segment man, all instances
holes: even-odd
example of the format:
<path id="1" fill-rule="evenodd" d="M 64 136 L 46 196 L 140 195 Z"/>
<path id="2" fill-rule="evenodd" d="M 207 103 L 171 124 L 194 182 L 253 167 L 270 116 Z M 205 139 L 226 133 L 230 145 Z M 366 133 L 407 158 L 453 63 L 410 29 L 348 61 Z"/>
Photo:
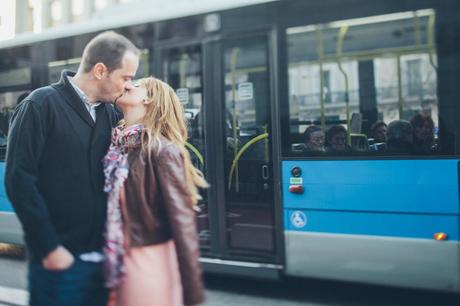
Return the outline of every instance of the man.
<path id="1" fill-rule="evenodd" d="M 19 106 L 12 118 L 7 150 L 5 182 L 7 193 L 22 224 L 26 243 L 30 253 L 29 276 L 30 306 L 107 305 L 107 291 L 104 287 L 101 251 L 106 212 L 106 199 L 103 189 L 102 159 L 106 153 L 110 142 L 111 129 L 119 119 L 113 105 L 105 102 L 113 102 L 125 92 L 133 88 L 131 82 L 139 65 L 139 51 L 127 38 L 113 32 L 105 32 L 92 39 L 86 47 L 77 73 L 63 71 L 59 82 L 33 91 Z"/>
<path id="2" fill-rule="evenodd" d="M 387 139 L 387 152 L 390 153 L 402 155 L 403 154 L 413 154 L 413 129 L 411 123 L 405 120 L 396 120 L 391 122 L 388 126 Z"/>

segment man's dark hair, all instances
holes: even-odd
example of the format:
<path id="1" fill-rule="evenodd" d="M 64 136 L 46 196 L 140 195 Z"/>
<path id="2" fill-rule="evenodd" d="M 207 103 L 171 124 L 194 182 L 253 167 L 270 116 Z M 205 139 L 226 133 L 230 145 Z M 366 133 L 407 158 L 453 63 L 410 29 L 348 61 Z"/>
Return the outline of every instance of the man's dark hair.
<path id="1" fill-rule="evenodd" d="M 134 45 L 134 44 L 125 37 L 112 31 L 106 31 L 98 35 L 91 40 L 84 49 L 81 64 L 80 63 L 83 72 L 87 73 L 98 63 L 103 63 L 108 69 L 111 72 L 121 67 L 123 58 L 126 52 L 129 51 L 136 55 L 139 55 L 139 51 Z"/>
<path id="2" fill-rule="evenodd" d="M 303 133 L 304 137 L 305 137 L 304 142 L 307 143 L 310 141 L 311 137 L 311 135 L 315 132 L 322 131 L 321 127 L 313 125 L 307 127 Z"/>
<path id="3" fill-rule="evenodd" d="M 381 120 L 377 120 L 374 124 L 373 123 L 370 129 L 372 138 L 373 136 L 374 138 L 377 130 L 377 129 L 381 127 L 382 126 L 388 127 L 386 123 L 385 122 Z"/>
<path id="4" fill-rule="evenodd" d="M 429 124 L 430 127 L 433 131 L 434 127 L 434 122 L 431 116 L 418 113 L 411 118 L 410 123 L 411 123 L 413 128 L 418 128 L 422 127 L 425 123 L 425 122 Z"/>
<path id="5" fill-rule="evenodd" d="M 344 133 L 346 136 L 347 132 L 346 128 L 341 125 L 334 125 L 336 126 L 332 126 L 329 130 L 326 131 L 326 145 L 330 145 L 330 143 L 332 139 L 336 134 L 343 133 Z"/>
<path id="6" fill-rule="evenodd" d="M 389 142 L 394 141 L 405 141 L 411 143 L 413 142 L 412 137 L 412 127 L 411 123 L 405 120 L 396 120 L 391 122 L 388 126 L 388 130 L 387 134 L 388 140 Z"/>

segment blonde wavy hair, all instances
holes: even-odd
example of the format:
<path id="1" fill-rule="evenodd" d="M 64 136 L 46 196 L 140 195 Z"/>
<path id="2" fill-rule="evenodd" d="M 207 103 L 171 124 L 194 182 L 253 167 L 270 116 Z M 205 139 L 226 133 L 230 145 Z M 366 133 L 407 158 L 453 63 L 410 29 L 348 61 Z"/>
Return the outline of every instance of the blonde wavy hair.
<path id="1" fill-rule="evenodd" d="M 190 193 L 194 207 L 201 198 L 198 188 L 205 188 L 209 186 L 204 177 L 202 172 L 195 168 L 191 161 L 190 155 L 185 146 L 188 136 L 187 128 L 183 108 L 174 90 L 166 83 L 153 77 L 150 77 L 139 80 L 139 84 L 147 89 L 147 94 L 148 100 L 152 103 L 146 104 L 146 114 L 143 121 L 145 127 L 144 136 L 142 139 L 142 148 L 148 152 L 150 161 L 151 150 L 153 142 L 156 141 L 160 144 L 158 152 L 161 150 L 161 144 L 160 137 L 163 137 L 175 144 L 179 147 L 184 161 L 185 182 L 186 186 Z"/>

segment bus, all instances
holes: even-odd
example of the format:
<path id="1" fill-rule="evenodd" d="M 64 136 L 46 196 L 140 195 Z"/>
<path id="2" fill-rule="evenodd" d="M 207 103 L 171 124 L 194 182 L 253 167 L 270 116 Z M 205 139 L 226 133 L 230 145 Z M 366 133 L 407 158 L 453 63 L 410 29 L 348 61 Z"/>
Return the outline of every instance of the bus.
<path id="1" fill-rule="evenodd" d="M 206 272 L 271 279 L 293 276 L 456 292 L 460 292 L 460 209 L 459 205 L 460 109 L 459 75 L 460 71 L 460 2 L 453 0 L 411 0 L 389 1 L 341 0 L 226 1 L 183 2 L 179 8 L 135 9 L 133 4 L 110 13 L 121 17 L 114 20 L 102 15 L 87 22 L 0 42 L 0 139 L 3 153 L 7 145 L 8 122 L 20 95 L 56 81 L 62 69 L 76 70 L 85 44 L 103 30 L 112 29 L 126 36 L 142 50 L 141 62 L 136 78 L 153 75 L 169 83 L 176 91 L 184 108 L 190 136 L 187 145 L 195 165 L 204 172 L 211 187 L 203 192 L 197 215 L 202 263 Z M 20 226 L 2 188 L 0 203 L 0 241 L 22 244 Z M 3 154 L 0 169 L 5 169 Z"/>

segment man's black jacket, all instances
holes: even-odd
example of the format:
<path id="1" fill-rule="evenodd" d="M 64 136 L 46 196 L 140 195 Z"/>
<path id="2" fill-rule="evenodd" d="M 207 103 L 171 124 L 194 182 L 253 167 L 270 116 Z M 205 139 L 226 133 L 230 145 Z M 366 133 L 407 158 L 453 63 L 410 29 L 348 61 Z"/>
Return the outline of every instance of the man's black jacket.
<path id="1" fill-rule="evenodd" d="M 40 260 L 59 245 L 63 245 L 74 254 L 92 251 L 100 251 L 101 247 L 106 213 L 106 199 L 103 189 L 103 173 L 102 160 L 107 151 L 110 141 L 111 129 L 120 117 L 112 105 L 103 103 L 96 108 L 96 123 L 91 117 L 83 102 L 67 79 L 72 73 L 64 70 L 59 82 L 33 91 L 20 105 L 12 117 L 7 147 L 5 182 L 7 194 L 22 224 L 26 243 L 34 260 Z"/>

